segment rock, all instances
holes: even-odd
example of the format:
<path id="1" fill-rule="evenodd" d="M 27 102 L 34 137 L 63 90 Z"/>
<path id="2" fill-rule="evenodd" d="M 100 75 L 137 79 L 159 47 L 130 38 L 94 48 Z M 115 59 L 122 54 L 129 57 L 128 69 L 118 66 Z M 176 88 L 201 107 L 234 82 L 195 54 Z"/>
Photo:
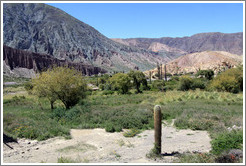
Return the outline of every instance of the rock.
<path id="1" fill-rule="evenodd" d="M 34 70 L 35 72 L 39 72 L 44 70 L 54 65 L 61 66 L 66 66 L 73 67 L 79 71 L 80 71 L 85 75 L 89 75 L 101 73 L 105 73 L 107 71 L 98 67 L 95 67 L 91 65 L 85 65 L 82 63 L 75 63 L 69 62 L 66 60 L 60 60 L 49 55 L 33 53 L 33 52 L 26 51 L 15 49 L 4 45 L 3 50 L 3 59 L 5 63 L 9 66 L 12 71 L 16 68 L 25 68 Z M 26 75 L 27 78 L 31 75 Z"/>

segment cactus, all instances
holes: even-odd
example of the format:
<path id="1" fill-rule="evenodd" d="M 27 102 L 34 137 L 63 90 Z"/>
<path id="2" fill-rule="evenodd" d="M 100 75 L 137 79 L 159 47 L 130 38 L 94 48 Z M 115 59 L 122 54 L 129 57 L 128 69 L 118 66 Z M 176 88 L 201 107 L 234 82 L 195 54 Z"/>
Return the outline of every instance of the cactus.
<path id="1" fill-rule="evenodd" d="M 166 70 L 167 72 L 166 65 L 165 63 L 164 68 L 165 68 L 164 71 L 164 77 L 166 82 L 167 80 L 167 75 L 166 72 L 167 74 Z"/>
<path id="2" fill-rule="evenodd" d="M 154 128 L 155 134 L 154 132 L 155 140 L 155 152 L 159 154 L 161 154 L 161 136 L 162 132 L 161 129 L 162 131 L 161 121 L 162 117 L 161 116 L 161 107 L 158 105 L 157 104 L 154 108 Z"/>

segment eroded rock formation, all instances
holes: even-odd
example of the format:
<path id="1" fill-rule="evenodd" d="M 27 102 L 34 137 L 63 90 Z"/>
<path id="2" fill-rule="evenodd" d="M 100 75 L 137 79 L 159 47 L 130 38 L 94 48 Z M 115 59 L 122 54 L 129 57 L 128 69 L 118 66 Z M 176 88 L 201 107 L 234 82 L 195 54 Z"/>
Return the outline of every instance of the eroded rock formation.
<path id="1" fill-rule="evenodd" d="M 31 69 L 35 72 L 39 72 L 47 69 L 55 65 L 56 66 L 65 66 L 72 67 L 80 71 L 85 75 L 91 75 L 95 74 L 104 73 L 107 71 L 98 67 L 95 67 L 91 65 L 86 65 L 82 63 L 73 63 L 66 60 L 60 60 L 49 55 L 30 52 L 12 48 L 4 45 L 3 50 L 3 59 L 6 65 L 9 66 L 10 70 L 14 70 L 16 68 L 22 68 Z"/>

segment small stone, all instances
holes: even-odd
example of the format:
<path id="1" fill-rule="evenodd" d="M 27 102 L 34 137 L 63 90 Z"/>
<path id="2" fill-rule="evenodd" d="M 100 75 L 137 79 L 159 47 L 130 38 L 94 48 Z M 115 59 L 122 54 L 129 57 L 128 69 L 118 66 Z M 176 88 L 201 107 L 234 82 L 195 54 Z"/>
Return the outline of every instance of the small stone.
<path id="1" fill-rule="evenodd" d="M 38 150 L 39 148 L 38 147 L 34 150 Z"/>

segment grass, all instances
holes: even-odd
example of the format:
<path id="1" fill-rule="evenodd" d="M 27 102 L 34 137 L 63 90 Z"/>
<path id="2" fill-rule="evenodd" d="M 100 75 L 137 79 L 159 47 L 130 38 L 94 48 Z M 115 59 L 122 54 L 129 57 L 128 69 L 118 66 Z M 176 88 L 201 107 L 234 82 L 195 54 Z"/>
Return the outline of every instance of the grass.
<path id="1" fill-rule="evenodd" d="M 57 159 L 57 163 L 80 163 L 81 161 L 77 159 L 76 160 L 68 157 L 61 157 Z"/>
<path id="2" fill-rule="evenodd" d="M 141 131 L 137 129 L 132 129 L 125 131 L 123 134 L 123 136 L 128 137 L 133 137 L 140 133 Z"/>
<path id="3" fill-rule="evenodd" d="M 180 156 L 179 155 L 179 160 L 176 162 L 181 163 L 214 163 L 215 161 L 215 156 L 211 154 L 207 153 L 202 153 L 198 154 L 184 154 Z"/>
<path id="4" fill-rule="evenodd" d="M 130 148 L 134 147 L 134 143 L 133 145 L 130 141 L 125 142 L 124 140 L 120 139 L 116 141 L 118 142 L 117 143 L 120 147 L 125 146 L 129 148 Z"/>
<path id="5" fill-rule="evenodd" d="M 55 103 L 56 110 L 50 111 L 48 100 L 38 98 L 27 93 L 21 94 L 8 94 L 4 95 L 3 105 L 4 111 L 4 131 L 13 136 L 24 137 L 41 140 L 56 136 L 62 136 L 69 135 L 69 129 L 74 128 L 105 128 L 108 126 L 114 126 L 117 130 L 134 128 L 139 130 L 144 129 L 149 129 L 153 128 L 153 108 L 155 104 L 161 104 L 163 117 L 163 120 L 171 121 L 171 119 L 176 119 L 175 126 L 179 129 L 188 128 L 202 130 L 208 130 L 213 137 L 219 132 L 225 130 L 233 125 L 242 126 L 243 121 L 242 116 L 243 105 L 242 94 L 234 94 L 218 92 L 190 91 L 186 92 L 174 91 L 169 91 L 164 93 L 158 92 L 146 91 L 142 94 L 120 95 L 101 95 L 99 91 L 97 94 L 90 95 L 82 102 L 69 110 L 63 109 L 60 102 Z M 214 96 L 213 100 L 208 96 Z M 195 98 L 190 96 L 196 96 Z"/>
<path id="6" fill-rule="evenodd" d="M 145 91 L 141 94 L 121 95 L 114 94 L 106 95 L 101 91 L 94 92 L 74 107 L 69 110 L 65 110 L 61 102 L 55 102 L 56 109 L 51 112 L 48 100 L 44 99 L 40 99 L 35 96 L 31 95 L 26 92 L 20 93 L 23 89 L 19 86 L 15 87 L 4 87 L 4 89 L 14 93 L 4 93 L 3 104 L 3 121 L 4 133 L 15 138 L 19 137 L 32 139 L 43 140 L 57 136 L 63 136 L 69 139 L 71 128 L 79 129 L 92 128 L 104 128 L 113 131 L 121 131 L 122 129 L 134 129 L 137 131 L 153 128 L 153 108 L 156 104 L 161 105 L 163 118 L 169 125 L 172 119 L 176 119 L 174 124 L 178 130 L 182 129 L 207 130 L 210 134 L 212 140 L 216 140 L 222 134 L 227 132 L 227 128 L 234 125 L 239 126 L 243 126 L 243 93 L 235 94 L 223 92 L 210 92 L 198 90 L 192 91 L 174 91 L 161 92 Z M 129 136 L 135 136 L 137 132 L 129 130 Z M 203 161 L 199 156 L 195 156 L 195 161 Z M 75 149 L 79 147 L 71 147 L 65 150 Z M 188 161 L 189 156 L 181 161 Z M 129 145 L 126 142 L 123 146 Z"/>
<path id="7" fill-rule="evenodd" d="M 63 152 L 68 153 L 66 152 L 71 152 L 75 151 L 84 152 L 88 150 L 94 150 L 98 149 L 94 146 L 89 144 L 79 143 L 80 144 L 68 146 L 64 148 L 60 149 L 58 149 L 59 152 Z"/>

